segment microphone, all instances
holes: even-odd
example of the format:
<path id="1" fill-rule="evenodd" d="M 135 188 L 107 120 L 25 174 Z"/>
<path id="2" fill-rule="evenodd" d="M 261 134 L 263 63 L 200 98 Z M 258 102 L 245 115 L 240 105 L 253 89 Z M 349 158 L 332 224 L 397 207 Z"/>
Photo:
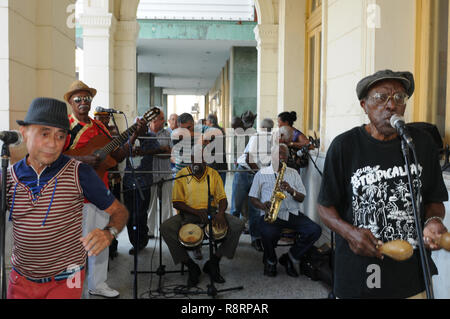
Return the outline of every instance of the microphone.
<path id="1" fill-rule="evenodd" d="M 3 141 L 4 144 L 13 145 L 15 146 L 21 144 L 23 140 L 22 134 L 18 131 L 1 131 L 0 134 L 0 140 Z"/>
<path id="2" fill-rule="evenodd" d="M 309 149 L 309 146 L 312 144 L 309 144 L 304 146 L 299 150 L 297 151 L 296 155 L 299 157 L 301 157 L 307 153 L 308 153 Z"/>
<path id="3" fill-rule="evenodd" d="M 111 108 L 104 108 L 99 106 L 96 108 L 96 112 L 104 112 L 118 114 L 125 114 L 121 111 L 115 110 Z"/>
<path id="4" fill-rule="evenodd" d="M 399 135 L 406 141 L 408 145 L 413 146 L 413 140 L 409 134 L 409 133 L 406 127 L 405 121 L 403 116 L 396 114 L 394 114 L 390 119 L 390 123 L 392 127 L 396 129 Z"/>

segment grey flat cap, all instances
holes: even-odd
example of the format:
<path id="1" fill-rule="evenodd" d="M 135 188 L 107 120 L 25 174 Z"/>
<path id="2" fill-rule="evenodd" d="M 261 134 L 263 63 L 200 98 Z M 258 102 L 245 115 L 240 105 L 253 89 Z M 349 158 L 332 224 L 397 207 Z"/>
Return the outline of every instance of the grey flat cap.
<path id="1" fill-rule="evenodd" d="M 414 92 L 415 86 L 414 78 L 412 72 L 405 71 L 395 72 L 391 70 L 382 70 L 377 72 L 372 75 L 366 77 L 359 81 L 356 88 L 356 92 L 359 100 L 361 100 L 365 98 L 371 86 L 380 81 L 392 79 L 400 81 L 404 87 L 407 94 L 410 98 Z"/>

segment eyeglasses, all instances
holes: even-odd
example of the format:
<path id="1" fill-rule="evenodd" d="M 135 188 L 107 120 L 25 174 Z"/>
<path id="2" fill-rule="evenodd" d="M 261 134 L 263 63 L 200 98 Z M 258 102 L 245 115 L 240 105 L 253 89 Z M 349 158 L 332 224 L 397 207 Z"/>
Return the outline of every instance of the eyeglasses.
<path id="1" fill-rule="evenodd" d="M 368 98 L 370 98 L 377 104 L 382 106 L 386 106 L 390 98 L 391 100 L 391 97 L 393 101 L 397 106 L 401 106 L 405 105 L 409 98 L 408 94 L 398 92 L 391 95 L 384 93 L 383 93 L 378 92 L 373 94 L 373 95 Z"/>
<path id="2" fill-rule="evenodd" d="M 81 97 L 76 97 L 72 100 L 76 103 L 80 103 L 82 101 L 87 102 L 91 103 L 89 102 L 92 102 L 92 97 L 88 96 L 85 96 Z"/>

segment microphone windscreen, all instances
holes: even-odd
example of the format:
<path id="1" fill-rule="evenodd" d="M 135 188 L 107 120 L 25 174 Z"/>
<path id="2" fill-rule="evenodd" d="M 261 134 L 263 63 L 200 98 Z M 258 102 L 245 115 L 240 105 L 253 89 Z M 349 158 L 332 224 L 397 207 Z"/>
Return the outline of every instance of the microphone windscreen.
<path id="1" fill-rule="evenodd" d="M 394 114 L 390 119 L 390 123 L 393 128 L 397 128 L 397 123 L 400 121 L 404 123 L 405 122 L 404 117 L 398 114 Z"/>

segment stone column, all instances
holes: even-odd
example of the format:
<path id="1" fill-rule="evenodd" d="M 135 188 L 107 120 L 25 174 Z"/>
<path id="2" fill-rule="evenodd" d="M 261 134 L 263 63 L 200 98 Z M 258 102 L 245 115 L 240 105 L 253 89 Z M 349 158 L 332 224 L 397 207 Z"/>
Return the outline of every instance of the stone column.
<path id="1" fill-rule="evenodd" d="M 279 44 L 278 105 L 278 113 L 285 111 L 297 111 L 298 119 L 296 126 L 300 129 L 303 123 L 302 118 L 303 111 L 305 66 L 304 67 L 305 55 L 305 0 L 280 0 L 279 5 L 280 16 L 279 19 Z"/>
<path id="2" fill-rule="evenodd" d="M 97 94 L 93 101 L 91 112 L 93 112 L 98 105 L 107 108 L 115 108 L 114 99 L 114 34 L 117 22 L 114 16 L 110 11 L 107 4 L 100 1 L 89 2 L 85 1 L 84 14 L 80 16 L 79 22 L 83 29 L 84 72 L 81 80 L 91 87 L 97 88 Z"/>
<path id="3" fill-rule="evenodd" d="M 115 54 L 115 71 L 114 91 L 115 107 L 125 113 L 128 118 L 128 124 L 132 125 L 137 114 L 137 103 L 136 99 L 137 85 L 136 81 L 137 63 L 137 56 L 136 43 L 139 32 L 139 25 L 135 18 L 134 20 L 127 21 L 119 21 L 117 25 L 114 50 Z M 125 122 L 121 119 L 118 123 L 119 127 L 121 130 L 125 129 Z"/>
<path id="4" fill-rule="evenodd" d="M 272 118 L 275 122 L 277 117 L 278 85 L 278 25 L 272 24 L 262 24 L 257 26 L 256 26 L 254 30 L 257 42 L 258 58 L 257 101 L 257 125 L 259 126 L 262 118 Z"/>

